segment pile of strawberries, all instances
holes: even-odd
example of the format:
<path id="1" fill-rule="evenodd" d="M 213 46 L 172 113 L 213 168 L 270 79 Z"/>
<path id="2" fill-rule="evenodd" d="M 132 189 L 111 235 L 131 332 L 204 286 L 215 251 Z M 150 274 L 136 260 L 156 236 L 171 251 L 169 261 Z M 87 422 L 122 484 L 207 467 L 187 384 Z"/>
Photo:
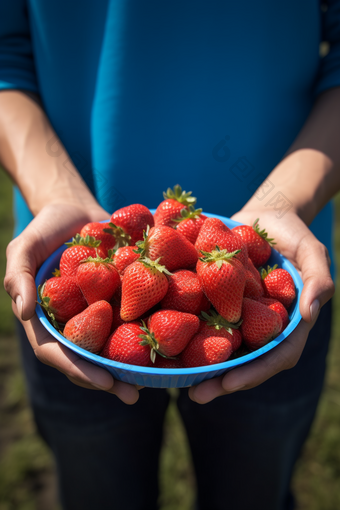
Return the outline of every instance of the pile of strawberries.
<path id="1" fill-rule="evenodd" d="M 69 340 L 83 348 L 107 358 L 128 364 L 166 368 L 182 368 L 216 364 L 260 348 L 281 333 L 289 323 L 288 310 L 296 295 L 293 279 L 287 271 L 276 267 L 263 269 L 271 254 L 272 239 L 268 239 L 266 232 L 259 229 L 257 219 L 252 227 L 244 225 L 230 229 L 219 219 L 202 215 L 202 209 L 195 209 L 196 199 L 177 186 L 166 192 L 154 215 L 143 205 L 135 204 L 116 210 L 108 223 L 89 223 L 75 236 L 61 256 L 59 270 L 38 289 L 41 304 L 53 325 Z"/>

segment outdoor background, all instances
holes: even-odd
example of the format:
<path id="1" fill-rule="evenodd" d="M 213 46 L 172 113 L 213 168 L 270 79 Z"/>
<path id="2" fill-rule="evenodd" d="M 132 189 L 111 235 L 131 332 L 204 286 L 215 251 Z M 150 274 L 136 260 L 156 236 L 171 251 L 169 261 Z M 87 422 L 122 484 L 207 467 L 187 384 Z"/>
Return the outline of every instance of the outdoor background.
<path id="1" fill-rule="evenodd" d="M 55 500 L 56 494 L 53 465 L 48 449 L 36 434 L 26 396 L 17 343 L 14 332 L 14 325 L 10 301 L 1 284 L 0 289 L 0 510 L 58 510 Z M 299 510 L 334 510 L 340 508 L 340 316 L 339 291 L 334 300 L 334 320 L 332 344 L 328 359 L 328 374 L 322 398 L 311 434 L 295 473 L 294 484 Z M 164 445 L 161 460 L 161 510 L 191 510 L 194 497 L 195 482 L 187 440 L 173 404 L 169 409 L 165 426 Z M 0 168 L 0 276 L 2 282 L 5 272 L 5 249 L 11 238 L 13 225 L 12 212 L 12 195 L 11 184 L 5 173 Z M 338 263 L 340 268 L 340 195 L 336 200 L 336 241 L 335 245 Z M 176 398 L 175 390 L 171 397 Z"/>

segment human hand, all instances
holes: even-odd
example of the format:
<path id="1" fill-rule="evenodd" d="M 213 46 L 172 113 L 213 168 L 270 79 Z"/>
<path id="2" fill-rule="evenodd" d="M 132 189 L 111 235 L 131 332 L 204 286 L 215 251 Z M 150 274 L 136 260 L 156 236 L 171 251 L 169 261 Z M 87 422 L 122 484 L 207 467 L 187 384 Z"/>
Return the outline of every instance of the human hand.
<path id="1" fill-rule="evenodd" d="M 35 354 L 40 361 L 57 369 L 65 374 L 73 383 L 86 388 L 103 390 L 116 395 L 120 399 L 127 404 L 133 404 L 138 400 L 139 394 L 136 387 L 113 379 L 109 372 L 91 363 L 87 362 L 59 342 L 46 331 L 35 314 L 36 296 L 35 276 L 37 270 L 46 259 L 61 245 L 78 232 L 88 222 L 106 220 L 110 215 L 98 206 L 87 208 L 69 204 L 55 203 L 44 207 L 23 232 L 8 245 L 7 252 L 7 265 L 4 286 L 13 301 L 12 307 L 15 314 L 22 324 Z"/>
<path id="2" fill-rule="evenodd" d="M 305 224 L 295 212 L 288 212 L 280 219 L 276 218 L 275 211 L 251 209 L 245 208 L 231 218 L 243 224 L 252 225 L 256 218 L 260 218 L 260 227 L 266 229 L 270 238 L 274 238 L 276 243 L 275 248 L 283 255 L 299 270 L 304 286 L 300 299 L 300 311 L 302 319 L 296 329 L 280 344 L 272 350 L 251 363 L 232 370 L 220 377 L 206 381 L 189 389 L 189 396 L 193 401 L 203 404 L 209 402 L 219 396 L 242 390 L 254 388 L 281 371 L 293 368 L 297 363 L 305 346 L 309 332 L 316 321 L 321 307 L 334 295 L 334 284 L 329 273 L 330 260 L 326 247 L 319 242 Z"/>

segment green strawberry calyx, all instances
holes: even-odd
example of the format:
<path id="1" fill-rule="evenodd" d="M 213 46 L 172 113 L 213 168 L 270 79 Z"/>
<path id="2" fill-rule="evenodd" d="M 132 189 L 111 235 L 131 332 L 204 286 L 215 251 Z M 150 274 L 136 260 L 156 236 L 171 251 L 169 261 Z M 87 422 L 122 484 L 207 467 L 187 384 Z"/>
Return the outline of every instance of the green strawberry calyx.
<path id="1" fill-rule="evenodd" d="M 104 259 L 98 256 L 98 253 L 96 257 L 94 257 L 90 256 L 79 263 L 83 264 L 88 263 L 103 264 L 107 267 L 112 266 L 113 266 L 113 261 L 111 257 L 108 257 Z"/>
<path id="2" fill-rule="evenodd" d="M 263 280 L 272 272 L 276 269 L 278 268 L 278 264 L 276 264 L 272 267 L 268 265 L 267 268 L 267 269 L 262 268 L 260 271 L 261 277 Z"/>
<path id="3" fill-rule="evenodd" d="M 161 257 L 160 257 L 154 261 L 147 257 L 143 257 L 137 260 L 141 263 L 146 267 L 151 269 L 155 269 L 160 272 L 171 276 L 173 274 L 167 270 L 166 266 L 159 264 Z"/>
<path id="4" fill-rule="evenodd" d="M 110 228 L 103 228 L 103 232 L 107 233 L 111 235 L 115 238 L 116 242 L 114 248 L 116 250 L 120 247 L 131 245 L 131 236 L 120 227 L 115 225 L 114 223 L 110 222 L 109 225 Z"/>
<path id="5" fill-rule="evenodd" d="M 46 296 L 43 296 L 43 294 L 46 282 L 42 285 L 38 285 L 38 294 L 41 302 L 37 302 L 42 308 L 48 316 L 49 319 L 52 324 L 56 330 L 58 330 L 61 334 L 61 325 L 56 321 L 55 316 L 51 309 L 49 305 L 50 301 L 50 297 Z"/>
<path id="6" fill-rule="evenodd" d="M 147 256 L 149 248 L 149 242 L 148 238 L 150 229 L 149 225 L 148 225 L 146 230 L 143 231 L 143 240 L 141 240 L 136 242 L 137 249 L 133 250 L 133 252 L 140 255 L 140 257 L 144 257 Z"/>
<path id="7" fill-rule="evenodd" d="M 274 238 L 268 238 L 268 234 L 265 229 L 261 230 L 260 231 L 259 222 L 259 218 L 257 218 L 254 222 L 252 226 L 252 227 L 257 234 L 271 245 L 275 245 Z"/>
<path id="8" fill-rule="evenodd" d="M 241 325 L 243 321 L 242 319 L 236 323 L 231 323 L 225 319 L 214 310 L 210 310 L 209 314 L 203 311 L 199 317 L 202 320 L 207 322 L 207 325 L 213 327 L 217 330 L 221 330 L 223 328 L 227 330 L 232 335 L 232 329 L 238 329 Z"/>
<path id="9" fill-rule="evenodd" d="M 150 332 L 150 331 L 147 327 L 144 321 L 142 320 L 142 324 L 144 325 L 139 328 L 146 334 L 142 334 L 138 335 L 141 340 L 140 345 L 144 346 L 149 345 L 150 347 L 150 358 L 153 364 L 154 362 L 155 364 L 156 357 L 156 353 L 157 353 L 164 358 L 169 359 L 178 359 L 174 357 L 170 357 L 163 354 L 159 351 L 159 344 L 153 332 Z"/>
<path id="10" fill-rule="evenodd" d="M 83 237 L 79 234 L 75 234 L 77 235 L 73 238 L 71 242 L 68 242 L 64 244 L 68 247 L 77 246 L 84 246 L 96 248 L 100 246 L 102 240 L 98 240 L 91 236 L 87 235 L 85 236 L 87 237 Z"/>
<path id="11" fill-rule="evenodd" d="M 59 277 L 61 276 L 60 269 L 56 268 L 55 269 L 52 273 L 53 276 L 55 277 Z"/>
<path id="12" fill-rule="evenodd" d="M 232 252 L 228 252 L 226 248 L 222 250 L 216 245 L 216 249 L 211 251 L 212 252 L 206 252 L 202 250 L 200 250 L 203 256 L 198 259 L 203 262 L 210 263 L 215 262 L 219 270 L 220 269 L 221 269 L 223 262 L 230 262 L 231 259 L 236 255 L 242 251 L 239 249 Z"/>
<path id="13" fill-rule="evenodd" d="M 195 220 L 199 218 L 202 212 L 202 208 L 196 209 L 195 209 L 193 205 L 189 205 L 189 207 L 187 208 L 183 208 L 180 213 L 182 217 L 175 219 L 173 219 L 174 222 L 179 223 L 183 221 L 188 219 L 192 219 Z"/>
<path id="14" fill-rule="evenodd" d="M 173 189 L 169 188 L 168 188 L 166 192 L 163 192 L 163 196 L 165 200 L 169 199 L 173 199 L 181 203 L 186 206 L 193 205 L 197 202 L 197 198 L 191 196 L 192 192 L 181 191 L 183 190 L 179 184 L 175 185 Z"/>

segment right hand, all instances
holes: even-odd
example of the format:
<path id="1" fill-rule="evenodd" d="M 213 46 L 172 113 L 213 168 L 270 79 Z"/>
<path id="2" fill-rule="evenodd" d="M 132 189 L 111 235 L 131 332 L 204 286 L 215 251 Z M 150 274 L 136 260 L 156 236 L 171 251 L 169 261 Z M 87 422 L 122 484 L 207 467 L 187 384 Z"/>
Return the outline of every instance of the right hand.
<path id="1" fill-rule="evenodd" d="M 75 384 L 86 388 L 103 390 L 116 395 L 119 399 L 128 404 L 133 404 L 139 399 L 139 392 L 135 386 L 115 380 L 108 371 L 84 360 L 75 353 L 63 345 L 50 335 L 40 322 L 35 312 L 36 302 L 36 294 L 35 277 L 37 270 L 48 257 L 61 245 L 81 230 L 86 223 L 97 221 L 106 220 L 111 216 L 99 206 L 88 210 L 72 204 L 54 203 L 44 207 L 34 219 L 18 237 L 11 241 L 7 248 L 7 265 L 4 286 L 13 301 L 12 305 L 13 311 L 24 327 L 29 341 L 37 357 L 40 361 L 57 369 L 63 373 Z"/>

